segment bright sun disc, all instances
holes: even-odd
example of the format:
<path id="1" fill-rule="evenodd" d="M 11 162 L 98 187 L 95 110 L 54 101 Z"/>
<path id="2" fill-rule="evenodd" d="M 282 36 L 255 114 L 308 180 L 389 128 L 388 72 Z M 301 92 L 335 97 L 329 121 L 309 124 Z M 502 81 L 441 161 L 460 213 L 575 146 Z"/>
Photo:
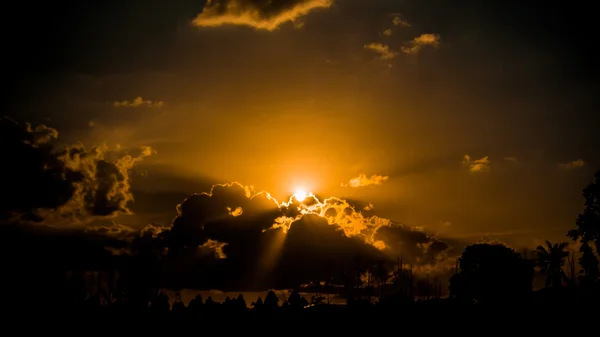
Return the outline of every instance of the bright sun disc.
<path id="1" fill-rule="evenodd" d="M 297 201 L 301 202 L 305 200 L 307 196 L 306 192 L 305 192 L 302 190 L 298 190 L 294 193 L 294 197 Z"/>

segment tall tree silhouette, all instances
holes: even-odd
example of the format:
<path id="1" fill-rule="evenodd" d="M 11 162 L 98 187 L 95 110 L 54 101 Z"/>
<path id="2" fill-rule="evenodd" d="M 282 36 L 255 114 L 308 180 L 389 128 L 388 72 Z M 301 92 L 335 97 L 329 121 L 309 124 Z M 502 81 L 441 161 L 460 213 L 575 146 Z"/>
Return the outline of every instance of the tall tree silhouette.
<path id="1" fill-rule="evenodd" d="M 575 240 L 579 240 L 587 244 L 594 243 L 597 253 L 600 254 L 600 170 L 594 176 L 596 180 L 583 189 L 582 195 L 585 199 L 584 210 L 578 217 L 576 221 L 577 229 L 569 231 L 568 236 Z"/>
<path id="2" fill-rule="evenodd" d="M 265 310 L 269 311 L 270 312 L 274 312 L 279 306 L 279 299 L 275 293 L 274 291 L 270 290 L 267 294 L 265 298 L 264 305 Z"/>
<path id="3" fill-rule="evenodd" d="M 307 300 L 303 297 L 301 296 L 297 290 L 294 290 L 290 295 L 288 299 L 288 302 L 291 308 L 294 310 L 302 309 L 303 308 L 309 304 Z"/>
<path id="4" fill-rule="evenodd" d="M 546 239 L 546 247 L 539 245 L 536 250 L 537 261 L 536 261 L 542 272 L 546 273 L 546 278 L 545 287 L 560 287 L 562 284 L 562 280 L 564 276 L 563 267 L 565 259 L 570 254 L 565 249 L 569 244 L 564 242 L 553 244 Z"/>
<path id="5" fill-rule="evenodd" d="M 593 250 L 587 243 L 583 243 L 581 249 L 582 255 L 579 261 L 582 268 L 580 272 L 581 274 L 579 278 L 580 283 L 584 286 L 591 286 L 595 285 L 598 281 L 600 276 L 600 268 L 598 258 L 594 254 Z"/>
<path id="6" fill-rule="evenodd" d="M 462 302 L 471 303 L 489 304 L 503 302 L 517 302 L 530 299 L 532 291 L 533 265 L 512 249 L 501 244 L 476 244 L 467 246 L 459 260 L 460 271 L 450 279 L 450 292 L 452 297 Z"/>

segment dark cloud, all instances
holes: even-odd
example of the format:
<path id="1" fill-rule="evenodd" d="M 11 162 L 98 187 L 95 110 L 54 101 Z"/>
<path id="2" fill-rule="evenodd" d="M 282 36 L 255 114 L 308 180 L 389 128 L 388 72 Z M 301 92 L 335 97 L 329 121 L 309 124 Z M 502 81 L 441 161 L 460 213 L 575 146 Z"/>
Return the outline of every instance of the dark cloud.
<path id="1" fill-rule="evenodd" d="M 0 118 L 0 151 L 6 160 L 0 169 L 3 189 L 0 198 L 0 219 L 7 220 L 13 218 L 29 221 L 44 222 L 48 224 L 73 223 L 97 216 L 103 217 L 129 213 L 128 203 L 133 200 L 129 182 L 129 170 L 144 157 L 152 153 L 151 148 L 143 148 L 136 154 L 112 152 L 108 148 L 100 146 L 86 149 L 81 143 L 61 149 L 56 147 L 57 131 L 45 125 L 33 127 L 29 124 L 20 124 L 8 118 Z"/>
<path id="2" fill-rule="evenodd" d="M 293 287 L 316 279 L 337 278 L 352 272 L 357 258 L 367 264 L 378 261 L 391 262 L 401 255 L 406 258 L 406 262 L 420 267 L 424 271 L 436 270 L 443 266 L 450 249 L 449 244 L 422 230 L 394 224 L 388 220 L 375 216 L 371 204 L 334 198 L 323 199 L 310 195 L 302 203 L 292 198 L 286 202 L 279 202 L 264 192 L 256 192 L 251 188 L 235 183 L 214 186 L 210 193 L 193 194 L 178 206 L 178 216 L 173 222 L 173 228 L 164 232 L 169 252 L 170 268 L 176 268 L 176 275 L 185 275 L 183 279 L 194 280 L 196 286 L 236 289 L 262 289 L 272 287 Z M 203 265 L 198 271 L 188 269 L 189 264 Z M 240 213 L 232 214 L 233 209 L 239 209 Z"/>
<path id="3" fill-rule="evenodd" d="M 200 188 L 202 180 L 192 184 L 185 178 L 170 180 L 179 183 L 161 187 L 147 170 L 131 170 L 142 158 L 152 153 L 151 149 L 144 147 L 138 155 L 109 150 L 105 147 L 94 147 L 88 150 L 81 144 L 60 148 L 56 147 L 57 131 L 47 126 L 34 127 L 5 118 L 0 120 L 3 154 L 10 159 L 2 168 L 5 189 L 2 195 L 2 216 L 6 223 L 36 224 L 32 233 L 33 241 L 46 236 L 49 244 L 14 250 L 28 259 L 34 259 L 33 251 L 60 259 L 69 251 L 78 257 L 66 259 L 58 268 L 63 271 L 72 268 L 109 268 L 115 258 L 125 259 L 149 250 L 162 276 L 156 281 L 169 286 L 232 289 L 261 289 L 273 287 L 292 287 L 318 279 L 334 277 L 340 280 L 353 272 L 357 259 L 367 266 L 378 261 L 391 262 L 401 255 L 410 263 L 431 270 L 442 267 L 450 248 L 445 242 L 421 230 L 403 226 L 377 216 L 372 205 L 361 201 L 336 198 L 324 198 L 310 194 L 301 201 L 292 196 L 288 201 L 277 201 L 269 193 L 236 183 L 212 185 L 209 192 L 188 195 L 176 208 L 177 216 L 170 224 L 129 225 L 115 222 L 115 215 L 131 214 L 129 205 L 133 198 L 131 179 L 137 180 L 137 189 L 151 195 L 153 188 L 180 196 L 190 189 Z M 10 232 L 12 225 L 6 224 L 2 229 L 14 237 L 25 234 L 21 230 Z M 59 225 L 81 225 L 63 227 L 63 232 L 52 229 Z M 62 246 L 53 249 L 51 241 Z M 81 242 L 90 244 L 84 248 L 80 247 Z"/>
<path id="4" fill-rule="evenodd" d="M 429 233 L 425 232 L 424 229 L 410 228 L 400 225 L 393 225 L 379 228 L 375 234 L 375 238 L 384 242 L 386 247 L 383 251 L 389 251 L 394 254 L 400 253 L 405 262 L 417 266 L 422 266 L 427 265 L 434 266 L 446 258 L 452 247 L 446 242 Z"/>

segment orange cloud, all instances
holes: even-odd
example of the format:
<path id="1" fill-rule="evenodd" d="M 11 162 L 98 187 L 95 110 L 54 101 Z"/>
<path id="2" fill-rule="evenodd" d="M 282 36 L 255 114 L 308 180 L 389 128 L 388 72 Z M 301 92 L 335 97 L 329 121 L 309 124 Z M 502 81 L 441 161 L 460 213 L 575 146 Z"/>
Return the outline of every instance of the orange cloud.
<path id="1" fill-rule="evenodd" d="M 462 163 L 468 166 L 470 171 L 473 172 L 482 172 L 489 171 L 490 169 L 490 161 L 488 157 L 489 156 L 481 157 L 483 158 L 473 160 L 469 155 L 465 155 Z"/>
<path id="2" fill-rule="evenodd" d="M 579 159 L 573 161 L 565 163 L 561 163 L 557 166 L 561 169 L 564 170 L 568 170 L 580 168 L 584 166 L 586 164 L 585 163 L 583 160 Z"/>
<path id="3" fill-rule="evenodd" d="M 399 26 L 411 28 L 411 24 L 405 20 L 402 19 L 398 16 L 394 16 L 392 22 L 394 25 L 395 26 Z"/>
<path id="4" fill-rule="evenodd" d="M 349 183 L 342 183 L 341 186 L 344 187 L 363 187 L 377 185 L 381 185 L 385 181 L 389 179 L 389 176 L 384 176 L 375 174 L 368 178 L 365 174 L 361 173 L 357 177 L 350 179 Z"/>
<path id="5" fill-rule="evenodd" d="M 234 209 L 230 208 L 232 207 L 227 207 L 227 209 L 229 213 L 229 215 L 234 216 L 232 217 L 237 217 L 243 214 L 243 210 L 242 207 L 238 207 Z"/>
<path id="6" fill-rule="evenodd" d="M 224 247 L 227 246 L 227 243 L 220 242 L 216 240 L 213 240 L 209 239 L 203 244 L 198 247 L 201 252 L 205 252 L 214 253 L 216 259 L 226 259 L 227 257 L 223 250 Z"/>
<path id="7" fill-rule="evenodd" d="M 393 51 L 389 48 L 389 46 L 379 43 L 371 43 L 363 46 L 365 47 L 363 48 L 374 51 L 379 54 L 381 59 L 385 60 L 387 59 L 391 59 L 397 56 L 397 53 Z"/>
<path id="8" fill-rule="evenodd" d="M 276 29 L 283 24 L 289 22 L 293 23 L 299 28 L 303 25 L 299 20 L 313 10 L 328 8 L 333 4 L 333 0 L 291 0 L 274 2 L 270 0 L 207 0 L 202 12 L 192 21 L 192 25 L 199 27 L 214 27 L 226 25 L 241 25 L 263 30 L 272 31 Z"/>
<path id="9" fill-rule="evenodd" d="M 402 51 L 407 54 L 415 54 L 419 52 L 424 46 L 430 46 L 437 47 L 440 43 L 441 37 L 437 34 L 426 33 L 428 34 L 422 34 L 410 41 L 409 46 L 402 47 Z"/>
<path id="10" fill-rule="evenodd" d="M 144 100 L 142 97 L 137 96 L 139 97 L 137 97 L 130 101 L 124 100 L 126 101 L 117 101 L 113 102 L 113 106 L 116 108 L 135 108 L 142 107 L 159 108 L 163 106 L 165 102 L 159 101 Z"/>
<path id="11" fill-rule="evenodd" d="M 387 36 L 391 36 L 392 35 L 392 31 L 391 29 L 387 29 L 383 31 L 383 35 Z"/>

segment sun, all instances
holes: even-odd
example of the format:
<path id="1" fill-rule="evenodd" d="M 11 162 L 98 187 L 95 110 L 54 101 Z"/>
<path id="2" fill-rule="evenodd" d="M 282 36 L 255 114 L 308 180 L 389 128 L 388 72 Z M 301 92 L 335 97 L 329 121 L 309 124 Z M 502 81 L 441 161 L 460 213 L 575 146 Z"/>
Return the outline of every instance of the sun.
<path id="1" fill-rule="evenodd" d="M 297 190 L 296 190 L 293 196 L 297 201 L 302 202 L 306 199 L 307 195 L 307 193 L 303 190 L 299 190 L 301 189 Z"/>

